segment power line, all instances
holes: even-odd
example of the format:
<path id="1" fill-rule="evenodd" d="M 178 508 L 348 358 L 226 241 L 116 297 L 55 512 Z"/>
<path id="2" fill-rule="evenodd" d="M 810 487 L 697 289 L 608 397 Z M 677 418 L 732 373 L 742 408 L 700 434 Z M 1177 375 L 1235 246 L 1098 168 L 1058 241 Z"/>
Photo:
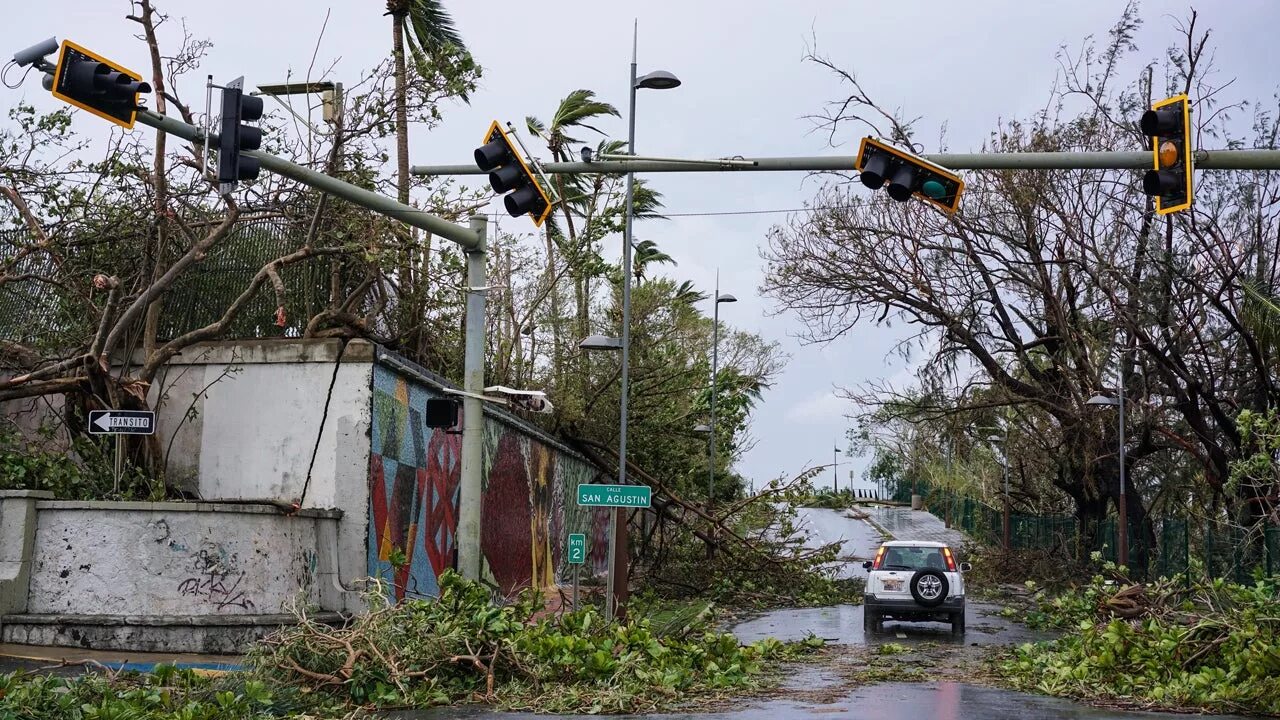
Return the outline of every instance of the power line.
<path id="1" fill-rule="evenodd" d="M 737 216 L 744 215 L 779 214 L 828 210 L 852 209 L 854 206 L 814 206 L 810 207 L 757 210 L 715 211 L 683 212 L 661 212 L 657 214 L 664 218 L 675 217 Z M 502 212 L 486 213 L 491 216 L 500 217 L 507 215 Z M 638 216 L 642 219 L 645 216 Z"/>

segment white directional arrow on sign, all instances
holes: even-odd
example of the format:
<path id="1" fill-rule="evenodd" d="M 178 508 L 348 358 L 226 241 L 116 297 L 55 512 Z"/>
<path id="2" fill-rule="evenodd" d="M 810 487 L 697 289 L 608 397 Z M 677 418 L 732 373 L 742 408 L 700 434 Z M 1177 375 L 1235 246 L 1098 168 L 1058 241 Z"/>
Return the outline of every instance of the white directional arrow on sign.
<path id="1" fill-rule="evenodd" d="M 119 434 L 152 435 L 155 430 L 155 414 L 150 411 L 110 410 L 100 411 L 96 410 L 90 412 L 89 423 L 89 431 L 93 434 Z"/>

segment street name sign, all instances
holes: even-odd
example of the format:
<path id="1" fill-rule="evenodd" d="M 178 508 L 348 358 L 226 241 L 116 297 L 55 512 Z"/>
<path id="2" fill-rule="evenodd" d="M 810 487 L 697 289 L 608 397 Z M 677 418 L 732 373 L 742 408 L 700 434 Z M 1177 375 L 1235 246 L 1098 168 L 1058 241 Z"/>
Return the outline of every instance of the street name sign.
<path id="1" fill-rule="evenodd" d="M 609 507 L 641 507 L 646 508 L 651 506 L 651 490 L 650 486 L 632 485 L 579 484 L 577 490 L 577 505 L 582 506 Z"/>
<path id="2" fill-rule="evenodd" d="M 91 434 L 117 434 L 150 435 L 154 434 L 155 428 L 155 414 L 151 411 L 132 411 L 107 410 L 103 411 L 90 411 L 89 422 L 89 430 Z"/>
<path id="3" fill-rule="evenodd" d="M 568 557 L 567 562 L 571 564 L 584 564 L 586 553 L 586 535 L 581 533 L 572 533 L 568 535 Z"/>

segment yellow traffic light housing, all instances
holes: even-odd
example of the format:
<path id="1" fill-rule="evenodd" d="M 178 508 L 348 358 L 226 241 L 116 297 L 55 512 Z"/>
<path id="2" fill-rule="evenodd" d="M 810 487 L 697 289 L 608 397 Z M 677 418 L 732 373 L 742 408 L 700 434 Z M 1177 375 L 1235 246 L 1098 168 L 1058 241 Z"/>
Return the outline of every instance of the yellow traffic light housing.
<path id="1" fill-rule="evenodd" d="M 964 182 L 958 175 L 924 159 L 872 138 L 863 137 L 855 163 L 855 169 L 859 171 L 861 183 L 872 189 L 878 189 L 888 182 L 888 193 L 895 201 L 904 202 L 915 194 L 951 215 L 958 210 L 960 197 L 964 189 Z"/>
<path id="2" fill-rule="evenodd" d="M 153 91 L 141 75 L 68 40 L 64 40 L 54 72 L 51 91 L 53 96 L 130 130 L 135 124 L 139 94 Z"/>
<path id="3" fill-rule="evenodd" d="M 496 193 L 505 194 L 504 205 L 509 215 L 516 217 L 527 214 L 533 219 L 535 226 L 540 227 L 550 214 L 553 204 L 550 197 L 537 181 L 537 177 L 523 157 L 519 148 L 495 119 L 485 136 L 485 144 L 474 151 L 475 162 L 480 169 L 489 173 L 489 183 Z"/>
<path id="4" fill-rule="evenodd" d="M 1143 192 L 1155 198 L 1156 213 L 1167 214 L 1189 209 L 1192 204 L 1194 159 L 1191 142 L 1190 101 L 1185 93 L 1154 103 L 1151 109 L 1143 113 L 1139 125 L 1142 132 L 1152 139 L 1153 169 L 1146 172 L 1143 179 Z"/>

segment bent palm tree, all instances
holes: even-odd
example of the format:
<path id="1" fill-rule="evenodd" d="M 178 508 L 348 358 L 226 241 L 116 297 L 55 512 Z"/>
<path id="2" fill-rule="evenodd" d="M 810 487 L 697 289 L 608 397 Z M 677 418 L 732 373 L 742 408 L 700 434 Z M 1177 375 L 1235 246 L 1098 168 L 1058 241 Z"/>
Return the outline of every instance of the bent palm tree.
<path id="1" fill-rule="evenodd" d="M 407 138 L 407 85 L 406 49 L 419 73 L 423 73 L 431 64 L 443 62 L 454 54 L 468 52 L 455 27 L 452 19 L 439 0 L 386 0 L 386 14 L 392 17 L 393 46 L 392 50 L 395 66 L 395 105 L 397 160 L 397 195 L 400 202 L 409 203 L 409 172 Z M 469 100 L 464 90 L 461 95 L 464 101 Z M 405 34 L 406 23 L 411 31 Z"/>
<path id="2" fill-rule="evenodd" d="M 638 282 L 644 280 L 646 267 L 649 263 L 677 265 L 676 261 L 669 255 L 658 248 L 656 242 L 649 240 L 642 240 L 634 244 L 633 266 L 635 278 Z"/>

